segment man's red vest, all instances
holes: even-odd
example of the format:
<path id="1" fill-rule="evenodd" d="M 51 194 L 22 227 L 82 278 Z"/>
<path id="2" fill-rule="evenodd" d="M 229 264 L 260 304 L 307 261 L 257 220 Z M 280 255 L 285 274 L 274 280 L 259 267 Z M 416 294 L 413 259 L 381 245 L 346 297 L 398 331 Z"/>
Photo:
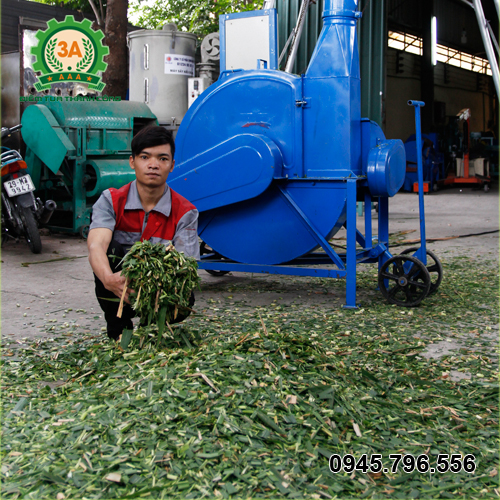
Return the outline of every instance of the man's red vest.
<path id="1" fill-rule="evenodd" d="M 153 237 L 160 238 L 164 240 L 173 240 L 178 222 L 187 212 L 196 208 L 196 207 L 183 197 L 170 188 L 171 198 L 171 212 L 169 218 L 159 212 L 152 210 L 149 215 L 146 227 L 142 233 L 142 229 L 145 215 L 144 209 L 125 210 L 127 199 L 131 184 L 130 183 L 119 189 L 109 188 L 116 217 L 115 231 L 119 231 L 142 234 L 141 241 L 148 240 Z"/>

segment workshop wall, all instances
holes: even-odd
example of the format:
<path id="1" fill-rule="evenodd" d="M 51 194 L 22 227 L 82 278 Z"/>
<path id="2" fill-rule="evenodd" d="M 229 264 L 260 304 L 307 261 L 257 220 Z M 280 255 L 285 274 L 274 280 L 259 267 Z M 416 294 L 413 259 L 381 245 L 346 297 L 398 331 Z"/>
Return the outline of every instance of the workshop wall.
<path id="1" fill-rule="evenodd" d="M 437 63 L 434 72 L 435 113 L 440 102 L 444 104 L 446 116 L 454 116 L 462 109 L 471 108 L 471 131 L 484 131 L 488 130 L 490 122 L 495 120 L 495 94 L 492 78 L 489 76 L 465 70 L 453 66 Z M 413 109 L 406 105 L 407 99 L 421 99 L 420 71 L 421 65 L 421 57 L 407 52 L 403 52 L 388 48 L 387 59 L 387 72 L 386 113 L 385 132 L 387 137 L 405 140 L 414 132 L 414 116 Z"/>

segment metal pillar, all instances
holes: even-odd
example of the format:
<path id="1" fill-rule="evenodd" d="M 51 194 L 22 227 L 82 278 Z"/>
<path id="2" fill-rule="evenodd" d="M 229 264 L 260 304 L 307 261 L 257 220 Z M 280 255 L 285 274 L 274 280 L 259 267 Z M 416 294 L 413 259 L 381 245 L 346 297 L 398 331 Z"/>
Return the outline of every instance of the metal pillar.
<path id="1" fill-rule="evenodd" d="M 421 73 L 421 100 L 426 103 L 426 107 L 422 109 L 422 129 L 427 133 L 433 131 L 434 119 L 433 113 L 434 105 L 434 66 L 432 62 L 432 39 L 431 26 L 433 14 L 433 0 L 422 0 L 422 8 L 423 36 L 423 53 Z"/>

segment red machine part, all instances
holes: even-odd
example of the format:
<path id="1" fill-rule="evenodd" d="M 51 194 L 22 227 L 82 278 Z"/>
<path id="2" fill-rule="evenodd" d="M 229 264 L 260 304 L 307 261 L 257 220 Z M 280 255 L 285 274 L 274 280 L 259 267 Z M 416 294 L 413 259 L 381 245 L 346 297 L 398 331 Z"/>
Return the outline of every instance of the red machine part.
<path id="1" fill-rule="evenodd" d="M 485 176 L 479 175 L 469 176 L 469 159 L 470 137 L 470 118 L 471 114 L 469 108 L 465 108 L 457 114 L 459 121 L 463 120 L 464 141 L 463 152 L 463 176 L 459 176 L 452 172 L 444 180 L 444 185 L 459 184 L 478 184 L 483 185 L 486 192 L 489 188 L 489 184 L 491 180 L 489 176 Z"/>

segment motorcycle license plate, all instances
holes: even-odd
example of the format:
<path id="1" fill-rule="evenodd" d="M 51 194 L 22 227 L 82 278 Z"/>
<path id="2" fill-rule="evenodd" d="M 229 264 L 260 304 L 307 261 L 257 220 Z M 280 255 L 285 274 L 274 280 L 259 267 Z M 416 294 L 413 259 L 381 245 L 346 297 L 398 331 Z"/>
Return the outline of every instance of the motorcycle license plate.
<path id="1" fill-rule="evenodd" d="M 9 197 L 14 197 L 29 192 L 34 191 L 35 187 L 29 174 L 23 176 L 3 183 Z"/>

